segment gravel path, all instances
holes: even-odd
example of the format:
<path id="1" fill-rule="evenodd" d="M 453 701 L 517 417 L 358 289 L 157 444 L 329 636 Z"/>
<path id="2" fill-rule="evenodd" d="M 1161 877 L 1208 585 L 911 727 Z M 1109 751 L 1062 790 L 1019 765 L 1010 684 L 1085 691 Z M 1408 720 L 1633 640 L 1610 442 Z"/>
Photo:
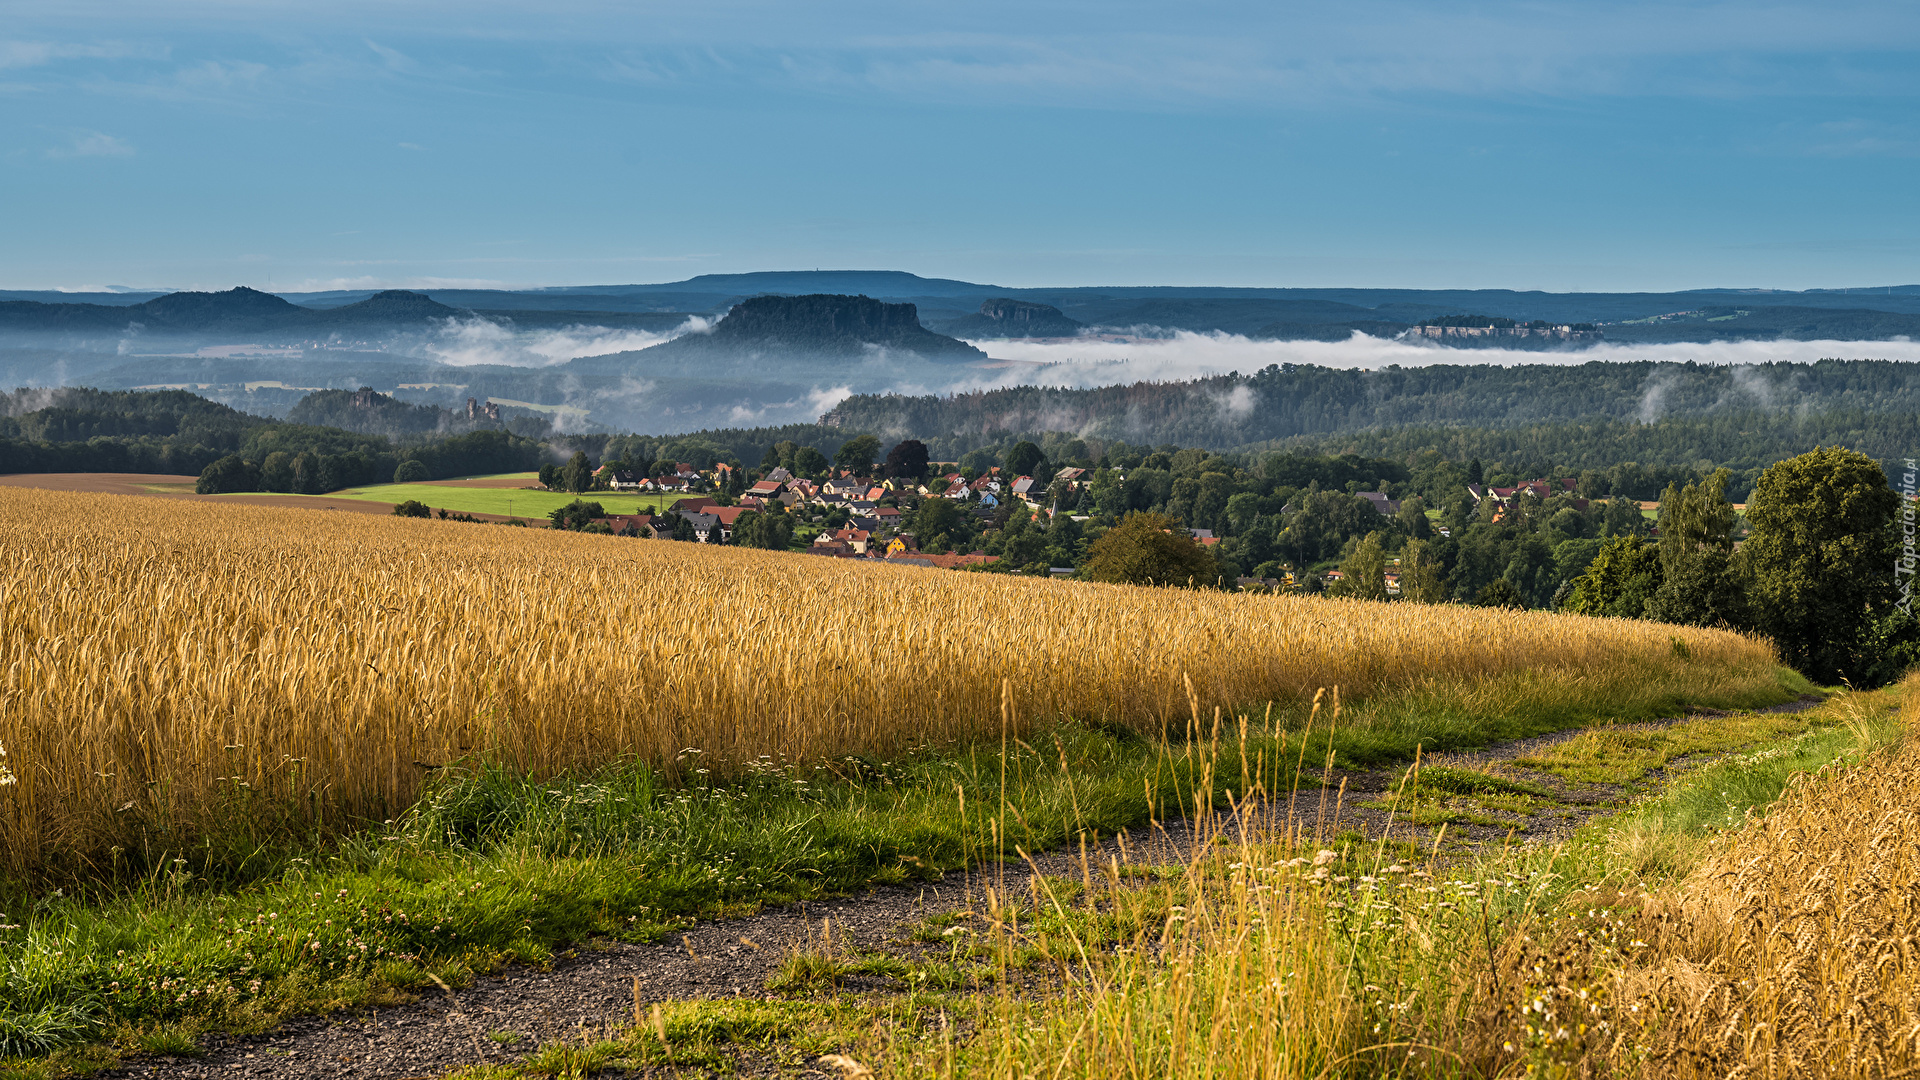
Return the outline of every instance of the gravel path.
<path id="1" fill-rule="evenodd" d="M 295 1019 L 262 1036 L 208 1036 L 205 1055 L 192 1058 L 149 1057 L 98 1075 L 104 1079 L 247 1076 L 289 1080 L 343 1077 L 383 1080 L 438 1077 L 461 1067 L 518 1061 L 543 1044 L 581 1039 L 631 1022 L 636 1004 L 705 998 L 776 999 L 764 984 L 790 952 L 817 941 L 827 920 L 836 948 L 914 953 L 909 929 L 927 916 L 966 909 L 991 886 L 1010 896 L 1027 892 L 1033 870 L 1022 862 L 949 873 L 940 883 L 876 888 L 863 896 L 769 909 L 745 918 L 705 922 L 659 943 L 578 949 L 557 956 L 549 969 L 517 968 L 477 977 L 469 986 L 427 993 L 408 1006 Z M 1434 830 L 1388 819 L 1387 812 L 1360 805 L 1381 798 L 1400 774 L 1396 769 L 1338 773 L 1331 788 L 1301 791 L 1289 806 L 1265 805 L 1202 826 L 1202 833 L 1285 829 L 1289 814 L 1305 836 L 1350 830 L 1425 843 Z M 1506 764 L 1578 735 L 1572 731 L 1429 759 L 1433 764 L 1490 767 L 1554 787 L 1564 805 L 1546 820 L 1516 818 L 1513 826 L 1450 826 L 1448 835 L 1468 844 L 1554 841 L 1591 816 L 1616 806 L 1623 792 L 1603 786 L 1573 785 Z M 1138 865 L 1185 862 L 1197 838 L 1193 824 L 1182 821 L 1102 838 L 1088 846 L 1088 862 L 1097 867 L 1113 856 Z M 1036 856 L 1041 873 L 1081 877 L 1085 870 L 1078 850 Z M 895 987 L 884 980 L 854 978 L 845 987 L 854 992 Z M 1765 711 L 1798 712 L 1818 703 L 1812 696 Z M 1680 722 L 1676 719 L 1622 727 L 1655 728 Z"/>

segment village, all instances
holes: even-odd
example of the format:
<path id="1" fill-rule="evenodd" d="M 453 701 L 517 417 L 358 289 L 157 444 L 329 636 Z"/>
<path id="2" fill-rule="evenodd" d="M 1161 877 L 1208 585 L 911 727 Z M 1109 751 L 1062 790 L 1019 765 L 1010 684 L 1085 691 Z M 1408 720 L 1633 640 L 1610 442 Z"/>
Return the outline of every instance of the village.
<path id="1" fill-rule="evenodd" d="M 1047 476 L 1005 475 L 1001 466 L 962 470 L 957 462 L 928 462 L 929 474 L 921 477 L 861 476 L 851 469 L 831 468 L 811 479 L 780 466 L 751 471 L 722 461 L 704 470 L 689 462 L 660 462 L 652 477 L 613 462 L 592 470 L 590 491 L 673 496 L 670 507 L 659 512 L 596 517 L 586 526 L 590 531 L 637 538 L 733 545 L 743 515 L 777 513 L 791 522 L 791 548 L 819 556 L 944 569 L 985 568 L 1003 557 L 985 550 L 952 551 L 944 541 L 930 544 L 910 526 L 927 500 L 941 500 L 973 519 L 970 532 L 984 548 L 1015 508 L 1023 509 L 1046 528 L 1060 517 L 1081 526 L 1094 521 L 1094 515 L 1061 508 L 1087 505 L 1095 469 L 1064 467 Z M 1499 486 L 1475 483 L 1464 486 L 1471 505 L 1493 522 L 1501 522 L 1516 499 L 1556 500 L 1585 514 L 1591 502 L 1576 495 L 1574 479 L 1537 479 Z M 1275 592 L 1336 587 L 1345 575 L 1341 568 L 1324 568 L 1310 577 L 1289 565 L 1276 568 L 1269 576 L 1235 575 L 1238 589 Z M 1353 491 L 1385 522 L 1396 521 L 1404 502 L 1379 491 Z M 1383 574 L 1388 595 L 1400 595 L 1400 559 L 1389 558 Z M 1185 530 L 1201 547 L 1214 548 L 1222 539 L 1209 528 Z M 1047 566 L 1050 576 L 1072 577 L 1075 566 Z M 1449 537 L 1449 526 L 1437 519 L 1431 526 L 1435 536 Z M 1290 515 L 1296 507 L 1289 501 L 1280 511 Z"/>

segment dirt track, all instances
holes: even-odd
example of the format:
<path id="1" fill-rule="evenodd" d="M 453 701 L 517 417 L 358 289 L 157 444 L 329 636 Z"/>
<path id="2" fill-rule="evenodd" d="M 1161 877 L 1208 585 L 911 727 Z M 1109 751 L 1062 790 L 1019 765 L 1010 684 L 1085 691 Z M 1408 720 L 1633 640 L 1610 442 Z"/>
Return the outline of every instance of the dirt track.
<path id="1" fill-rule="evenodd" d="M 1033 868 L 1018 861 L 953 872 L 937 883 L 877 888 L 862 895 L 770 909 L 742 919 L 703 922 L 658 944 L 581 948 L 557 957 L 550 969 L 516 968 L 480 976 L 464 988 L 428 992 L 412 1005 L 296 1019 L 269 1033 L 239 1039 L 215 1035 L 202 1040 L 209 1053 L 195 1059 L 146 1057 L 103 1074 L 103 1080 L 242 1075 L 291 1080 L 345 1076 L 391 1080 L 441 1076 L 457 1068 L 519 1061 L 540 1046 L 614 1029 L 632 1017 L 634 1004 L 705 998 L 773 999 L 765 982 L 791 950 L 811 944 L 830 918 L 837 947 L 924 960 L 930 947 L 913 940 L 913 926 L 930 915 L 970 908 L 988 885 L 1007 897 L 1027 892 Z M 1281 803 L 1242 809 L 1243 819 L 1223 815 L 1197 832 L 1192 822 L 1172 822 L 1096 839 L 1087 852 L 1093 867 L 1113 856 L 1134 864 L 1185 863 L 1208 835 L 1238 836 L 1241 819 L 1254 834 L 1283 832 L 1292 821 L 1308 836 L 1352 831 L 1438 847 L 1434 829 L 1394 819 L 1375 805 L 1400 770 L 1334 772 L 1335 783 Z M 1553 787 L 1563 801 L 1533 822 L 1448 827 L 1454 859 L 1514 841 L 1524 844 L 1553 844 L 1597 814 L 1620 808 L 1630 793 L 1609 785 L 1573 785 L 1550 775 L 1512 770 Z M 1461 765 L 1502 765 L 1579 734 L 1573 731 L 1514 741 L 1445 759 Z M 1033 862 L 1043 874 L 1099 880 L 1074 850 L 1040 854 Z M 790 1075 L 766 1062 L 738 1061 L 743 1075 Z M 1799 712 L 1821 700 L 1810 695 L 1761 712 Z M 887 992 L 885 979 L 850 980 L 850 991 Z M 489 1035 L 510 1032 L 517 1040 L 505 1045 Z"/>

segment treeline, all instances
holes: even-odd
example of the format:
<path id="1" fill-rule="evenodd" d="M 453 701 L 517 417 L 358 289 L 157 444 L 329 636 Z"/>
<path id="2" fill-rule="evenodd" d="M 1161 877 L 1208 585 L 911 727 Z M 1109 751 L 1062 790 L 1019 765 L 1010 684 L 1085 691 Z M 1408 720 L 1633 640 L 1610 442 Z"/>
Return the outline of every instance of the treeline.
<path id="1" fill-rule="evenodd" d="M 813 447 L 829 458 L 861 432 L 811 424 L 793 424 L 758 428 L 706 429 L 686 434 L 665 436 L 619 434 L 555 435 L 548 440 L 562 458 L 581 451 L 597 462 L 620 460 L 631 462 L 686 462 L 703 471 L 720 462 L 751 465 L 762 460 L 775 447 L 783 443 Z"/>
<path id="2" fill-rule="evenodd" d="M 1484 460 L 1509 473 L 1572 475 L 1594 470 L 1628 478 L 1598 493 L 1617 491 L 1641 499 L 1655 499 L 1668 479 L 1703 476 L 1722 466 L 1731 470 L 1728 494 L 1742 502 L 1766 467 L 1819 446 L 1845 445 L 1883 462 L 1896 462 L 1920 445 L 1920 413 L 1847 408 L 1819 412 L 1743 409 L 1705 416 L 1669 417 L 1646 423 L 1608 418 L 1495 428 L 1400 427 L 1328 437 L 1302 437 L 1243 446 L 1247 454 L 1282 448 L 1305 453 L 1350 453 L 1404 460 L 1428 452 L 1457 461 Z M 1620 462 L 1645 462 L 1647 466 L 1621 466 Z M 1630 479 L 1636 468 L 1645 477 Z"/>
<path id="3" fill-rule="evenodd" d="M 364 437 L 326 429 L 280 425 L 251 440 L 240 452 L 220 458 L 203 469 L 196 490 L 203 494 L 256 491 L 319 494 L 344 488 L 406 480 L 428 480 L 496 473 L 530 471 L 549 461 L 546 444 L 504 431 L 481 431 L 401 448 L 383 440 L 361 445 L 351 445 Z"/>
<path id="4" fill-rule="evenodd" d="M 78 388 L 30 389 L 0 395 L 0 472 L 111 472 L 196 473 L 221 456 L 238 451 L 249 437 L 272 422 L 183 391 L 106 391 Z"/>
<path id="5" fill-rule="evenodd" d="M 839 404 L 822 422 L 848 430 L 922 439 L 939 456 L 955 457 L 980 444 L 1036 431 L 1074 431 L 1082 437 L 1226 449 L 1303 438 L 1360 437 L 1363 433 L 1402 428 L 1430 431 L 1519 427 L 1564 422 L 1630 424 L 1671 418 L 1723 419 L 1731 414 L 1870 415 L 1920 413 L 1920 365 L 1889 361 L 1824 360 L 1806 364 L 1715 365 L 1598 361 L 1577 365 L 1446 365 L 1366 371 L 1277 364 L 1250 375 L 1231 374 L 1184 382 L 1144 383 L 1086 389 L 1024 386 L 946 396 L 856 395 Z M 1760 447 L 1757 442 L 1748 452 L 1799 453 L 1806 445 Z M 1624 456 L 1648 461 L 1642 451 Z"/>

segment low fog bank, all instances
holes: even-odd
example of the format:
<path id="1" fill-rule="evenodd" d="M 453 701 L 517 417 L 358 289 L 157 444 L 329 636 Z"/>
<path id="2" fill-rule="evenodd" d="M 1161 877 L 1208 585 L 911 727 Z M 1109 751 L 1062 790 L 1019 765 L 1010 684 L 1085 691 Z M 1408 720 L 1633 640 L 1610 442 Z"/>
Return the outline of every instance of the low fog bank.
<path id="1" fill-rule="evenodd" d="M 666 331 L 578 324 L 557 328 L 529 330 L 516 327 L 503 320 L 473 316 L 443 320 L 430 334 L 417 338 L 402 338 L 390 343 L 388 350 L 459 367 L 486 365 L 541 367 L 559 365 L 574 359 L 642 350 L 690 333 L 708 333 L 715 321 L 697 315 Z"/>
<path id="2" fill-rule="evenodd" d="M 1142 381 L 1173 381 L 1238 371 L 1244 375 L 1274 364 L 1312 365 L 1340 369 L 1372 369 L 1442 365 L 1574 365 L 1595 362 L 1644 361 L 1724 365 L 1814 361 L 1825 358 L 1920 361 L 1920 344 L 1906 339 L 1886 341 L 1738 341 L 1655 344 L 1602 344 L 1579 350 L 1551 351 L 1486 348 L 1465 349 L 1356 335 L 1344 341 L 1265 341 L 1234 335 L 1177 331 L 1168 336 L 1114 341 L 1100 339 L 974 342 L 994 357 L 1019 363 L 994 385 L 1022 384 L 1085 387 Z M 976 390 L 990 387 L 970 382 L 955 389 Z"/>
<path id="3" fill-rule="evenodd" d="M 1148 335 L 1093 334 L 1077 339 L 975 341 L 992 359 L 986 362 L 937 361 L 872 346 L 864 356 L 708 357 L 698 362 L 641 351 L 671 339 L 711 331 L 714 321 L 694 315 L 653 328 L 573 322 L 549 327 L 521 326 L 499 318 L 464 316 L 436 321 L 432 328 L 361 342 L 271 346 L 226 338 L 177 342 L 103 342 L 104 349 L 47 348 L 44 343 L 0 338 L 0 387 L 69 386 L 121 389 L 179 387 L 263 416 L 282 416 L 310 390 L 369 387 L 415 402 L 464 411 L 468 398 L 496 402 L 520 415 L 543 414 L 557 432 L 607 430 L 655 434 L 813 422 L 853 394 L 947 395 L 1014 386 L 1077 388 L 1178 381 L 1287 364 L 1343 369 L 1421 368 L 1436 365 L 1560 365 L 1639 361 L 1740 366 L 1776 361 L 1810 362 L 1825 358 L 1920 361 L 1920 344 L 1912 341 L 1740 341 L 1664 344 L 1608 344 L 1568 351 L 1451 348 L 1357 335 L 1343 341 L 1270 341 L 1223 333 L 1159 332 Z M 1646 386 L 1639 408 L 1651 416 L 1663 409 L 1663 386 Z"/>

